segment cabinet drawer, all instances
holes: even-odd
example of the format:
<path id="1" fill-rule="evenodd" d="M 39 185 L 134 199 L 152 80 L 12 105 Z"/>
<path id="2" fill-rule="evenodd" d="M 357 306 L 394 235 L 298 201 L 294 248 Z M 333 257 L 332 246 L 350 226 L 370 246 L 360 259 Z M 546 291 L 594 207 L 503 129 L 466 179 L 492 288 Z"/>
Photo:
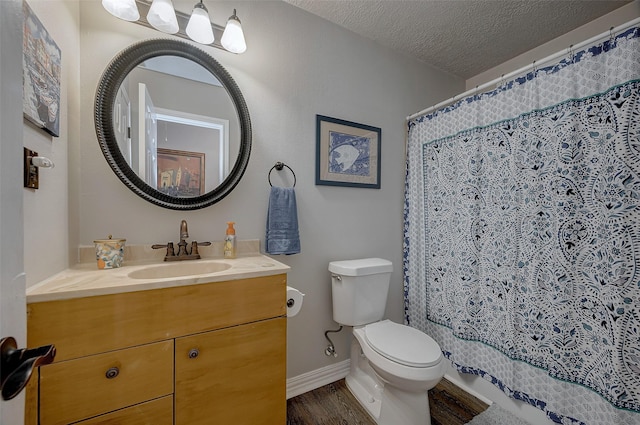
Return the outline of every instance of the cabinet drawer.
<path id="1" fill-rule="evenodd" d="M 60 361 L 164 340 L 190 334 L 286 315 L 286 274 L 134 292 L 46 302 L 31 303 L 27 305 L 28 346 L 55 344 L 57 352 L 56 359 Z"/>
<path id="2" fill-rule="evenodd" d="M 40 425 L 56 424 L 66 424 L 88 418 L 173 393 L 173 363 L 174 345 L 173 340 L 161 342 L 52 364 L 40 367 Z"/>
<path id="3" fill-rule="evenodd" d="M 129 425 L 173 425 L 173 396 L 167 396 L 162 398 L 143 403 L 80 422 L 75 425 L 120 425 L 124 424 Z"/>

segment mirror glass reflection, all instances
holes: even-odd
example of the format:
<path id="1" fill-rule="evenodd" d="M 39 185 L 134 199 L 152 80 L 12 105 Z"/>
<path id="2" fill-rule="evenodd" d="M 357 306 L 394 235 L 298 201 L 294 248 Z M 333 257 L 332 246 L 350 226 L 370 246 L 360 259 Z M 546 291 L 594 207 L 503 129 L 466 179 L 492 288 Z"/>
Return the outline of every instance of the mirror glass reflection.
<path id="1" fill-rule="evenodd" d="M 186 198 L 201 196 L 217 188 L 227 177 L 239 154 L 240 146 L 240 124 L 234 104 L 227 91 L 211 72 L 193 61 L 178 56 L 162 55 L 147 59 L 131 70 L 118 88 L 113 109 L 113 127 L 117 144 L 126 163 L 148 186 L 171 197 Z"/>

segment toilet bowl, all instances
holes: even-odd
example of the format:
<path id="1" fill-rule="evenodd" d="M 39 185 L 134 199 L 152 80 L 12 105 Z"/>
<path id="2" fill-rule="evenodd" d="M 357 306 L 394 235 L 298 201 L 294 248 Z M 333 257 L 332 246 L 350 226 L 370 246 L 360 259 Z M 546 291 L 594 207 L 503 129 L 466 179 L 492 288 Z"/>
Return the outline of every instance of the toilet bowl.
<path id="1" fill-rule="evenodd" d="M 406 391 L 425 391 L 432 388 L 440 381 L 444 373 L 444 358 L 439 346 L 432 338 L 416 329 L 395 323 L 388 320 L 353 329 L 353 333 L 366 357 L 374 370 L 384 382 L 398 387 Z"/>
<path id="2" fill-rule="evenodd" d="M 389 261 L 376 258 L 369 259 L 330 262 L 329 269 L 332 273 L 332 287 L 334 320 L 342 325 L 353 326 L 353 336 L 350 355 L 350 370 L 345 380 L 347 386 L 361 405 L 365 408 L 378 425 L 431 425 L 428 397 L 428 390 L 434 387 L 444 376 L 446 362 L 436 341 L 419 330 L 383 319 L 392 266 Z"/>
<path id="3" fill-rule="evenodd" d="M 427 335 L 413 328 L 388 321 L 384 321 L 353 329 L 354 338 L 352 342 L 350 371 L 345 380 L 347 386 L 361 404 L 379 425 L 431 425 L 428 397 L 428 390 L 434 387 L 443 377 L 446 363 L 437 343 Z M 375 325 L 381 325 L 385 330 L 399 332 L 390 338 L 383 338 L 380 329 L 375 329 Z M 426 352 L 411 350 L 417 345 L 427 348 Z M 384 350 L 397 342 L 401 343 L 394 346 L 400 350 Z M 384 348 L 371 342 L 372 338 L 376 344 L 381 342 Z M 406 336 L 412 336 L 411 340 L 405 340 Z M 383 341 L 389 342 L 388 347 Z"/>

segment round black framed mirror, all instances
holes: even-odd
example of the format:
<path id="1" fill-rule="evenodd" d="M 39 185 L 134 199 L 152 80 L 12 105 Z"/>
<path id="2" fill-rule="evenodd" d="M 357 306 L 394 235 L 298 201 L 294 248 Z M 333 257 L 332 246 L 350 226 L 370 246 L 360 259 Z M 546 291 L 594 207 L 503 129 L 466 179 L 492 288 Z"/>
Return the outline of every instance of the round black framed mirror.
<path id="1" fill-rule="evenodd" d="M 156 205 L 173 210 L 192 210 L 207 207 L 219 201 L 229 194 L 239 182 L 247 167 L 251 150 L 252 134 L 249 112 L 242 93 L 229 73 L 213 58 L 201 49 L 182 41 L 166 39 L 139 41 L 120 52 L 110 63 L 101 77 L 96 93 L 94 113 L 96 134 L 103 154 L 112 170 L 127 187 L 139 196 Z M 150 87 L 154 89 L 154 94 L 165 99 L 181 99 L 182 108 L 164 104 L 159 107 L 151 100 Z M 137 74 L 150 74 L 149 81 L 140 82 Z M 185 108 L 196 108 L 198 113 L 184 112 Z M 170 74 L 173 82 L 168 83 L 166 79 Z"/>

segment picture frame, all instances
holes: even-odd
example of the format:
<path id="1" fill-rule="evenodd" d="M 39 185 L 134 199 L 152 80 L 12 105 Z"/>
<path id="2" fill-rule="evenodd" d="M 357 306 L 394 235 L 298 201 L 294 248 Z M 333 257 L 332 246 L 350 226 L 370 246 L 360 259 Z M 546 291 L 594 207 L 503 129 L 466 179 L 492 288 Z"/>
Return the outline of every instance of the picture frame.
<path id="1" fill-rule="evenodd" d="M 157 190 L 170 196 L 186 198 L 201 196 L 205 194 L 205 153 L 199 152 L 193 152 L 162 148 L 157 148 Z"/>
<path id="2" fill-rule="evenodd" d="M 316 185 L 342 186 L 379 189 L 381 185 L 381 132 L 380 128 L 316 114 Z"/>
<path id="3" fill-rule="evenodd" d="M 61 51 L 46 29 L 27 3 L 23 1 L 24 24 L 23 29 L 23 114 L 25 118 L 54 137 L 60 137 L 60 92 L 61 70 Z"/>

